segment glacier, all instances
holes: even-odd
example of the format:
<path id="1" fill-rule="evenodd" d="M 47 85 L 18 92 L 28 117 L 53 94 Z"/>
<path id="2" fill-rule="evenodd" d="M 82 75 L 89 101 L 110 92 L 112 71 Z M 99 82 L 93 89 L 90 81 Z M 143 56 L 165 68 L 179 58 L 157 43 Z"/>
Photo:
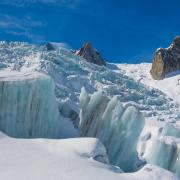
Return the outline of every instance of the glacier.
<path id="1" fill-rule="evenodd" d="M 103 91 L 107 96 L 111 97 L 117 95 L 122 103 L 123 104 L 130 104 L 135 106 L 148 118 L 156 118 L 160 117 L 163 119 L 169 119 L 172 121 L 176 121 L 180 119 L 179 105 L 160 91 L 142 84 L 125 75 L 124 71 L 115 72 L 106 67 L 100 67 L 94 64 L 91 64 L 87 62 L 82 58 L 75 55 L 69 50 L 64 48 L 58 48 L 53 51 L 47 51 L 44 46 L 32 45 L 27 43 L 17 42 L 8 42 L 0 41 L 0 63 L 6 64 L 6 69 L 23 72 L 32 72 L 37 71 L 51 76 L 55 83 L 55 92 L 61 113 L 67 118 L 72 120 L 76 119 L 74 123 L 78 126 L 79 102 L 79 97 L 82 87 L 85 87 L 88 93 L 93 93 L 98 89 Z"/>
<path id="2" fill-rule="evenodd" d="M 79 123 L 86 127 L 81 133 L 87 136 L 94 136 L 100 138 L 108 149 L 108 154 L 112 163 L 117 164 L 123 164 L 122 170 L 135 170 L 140 162 L 145 162 L 157 165 L 179 174 L 178 170 L 179 166 L 179 161 L 169 160 L 168 168 L 165 161 L 159 162 L 156 158 L 161 156 L 161 151 L 164 150 L 164 154 L 171 159 L 179 156 L 179 128 L 177 128 L 180 121 L 180 108 L 179 103 L 166 94 L 165 88 L 162 93 L 160 86 L 158 89 L 154 86 L 149 87 L 148 84 L 144 84 L 139 80 L 142 75 L 147 75 L 143 72 L 138 75 L 139 71 L 144 69 L 136 65 L 132 65 L 133 69 L 130 69 L 127 64 L 124 64 L 125 69 L 118 68 L 114 70 L 107 67 L 101 67 L 88 63 L 82 58 L 75 55 L 69 50 L 61 47 L 57 48 L 53 51 L 47 51 L 45 47 L 40 45 L 33 45 L 21 42 L 10 42 L 0 41 L 0 71 L 19 73 L 23 76 L 28 73 L 31 74 L 41 73 L 41 78 L 34 78 L 32 81 L 27 78 L 27 82 L 24 80 L 18 82 L 20 86 L 16 90 L 23 88 L 29 91 L 34 92 L 33 88 L 26 89 L 26 84 L 32 82 L 36 82 L 29 87 L 36 87 L 40 96 L 43 101 L 48 103 L 42 106 L 42 110 L 48 108 L 47 116 L 43 119 L 44 123 L 40 123 L 41 115 L 37 115 L 40 117 L 34 125 L 34 119 L 31 127 L 24 126 L 20 128 L 17 117 L 21 115 L 20 122 L 25 110 L 18 115 L 17 110 L 7 102 L 7 104 L 12 111 L 14 116 L 13 125 L 9 124 L 9 114 L 12 118 L 11 110 L 6 115 L 4 114 L 7 110 L 3 103 L 3 111 L 0 110 L 2 114 L 7 120 L 6 124 L 2 125 L 1 130 L 14 137 L 24 137 L 28 138 L 33 137 L 62 138 L 79 136 L 78 128 Z M 103 101 L 102 105 L 97 104 L 100 114 L 95 110 L 97 116 L 104 122 L 102 125 L 103 132 L 97 127 L 98 121 L 92 123 L 93 128 L 83 124 L 82 118 L 79 118 L 79 112 L 82 107 L 83 99 L 79 104 L 79 98 L 84 99 L 80 96 L 82 87 L 85 87 L 87 94 L 97 93 L 100 99 L 95 98 L 93 103 L 97 103 Z M 127 152 L 134 155 L 130 159 L 131 163 L 123 163 L 123 159 L 115 158 L 116 151 L 120 148 L 124 149 L 121 143 L 127 146 L 126 142 L 119 141 L 115 136 L 120 137 L 126 137 L 131 142 L 130 137 L 135 132 L 134 141 L 132 144 L 132 152 Z M 145 123 L 135 124 L 131 116 L 139 112 L 144 115 Z M 108 122 L 108 119 L 115 119 L 116 125 L 118 117 L 125 113 L 126 117 L 122 119 L 130 118 L 131 124 L 127 124 L 122 120 L 117 126 L 113 125 L 113 121 Z M 39 92 L 44 90 L 41 86 L 42 84 L 47 85 L 52 95 L 46 99 L 46 94 Z M 123 124 L 124 128 L 129 131 L 129 134 L 118 133 L 118 128 L 120 128 L 120 124 Z M 172 151 L 168 150 L 170 146 L 174 146 L 178 156 L 172 156 Z M 107 140 L 105 140 L 105 135 L 110 138 L 112 131 L 114 135 L 112 144 Z M 45 125 L 46 132 L 40 131 L 35 133 L 34 129 L 42 129 Z M 20 97 L 15 91 L 8 96 Z M 91 116 L 87 111 L 86 117 L 83 112 L 83 120 Z M 128 128 L 131 126 L 137 130 L 131 132 Z M 125 70 L 132 71 L 132 76 L 128 75 Z M 18 126 L 19 130 L 19 134 L 13 130 Z M 92 101 L 92 97 L 88 95 L 83 97 L 89 97 L 88 101 Z M 29 97 L 25 91 L 20 100 L 25 96 Z M 11 83 L 7 82 L 8 88 L 16 86 L 10 85 Z M 93 108 L 88 105 L 88 109 L 94 112 Z M 152 151 L 155 147 L 158 147 L 157 151 Z M 113 107 L 119 111 L 115 113 Z M 14 105 L 16 106 L 17 102 L 15 100 Z M 100 100 L 102 95 L 104 100 Z M 83 107 L 87 107 L 86 102 Z M 51 118 L 46 118 L 51 114 Z M 6 122 L 2 118 L 2 123 Z M 50 122 L 52 126 L 47 126 Z M 148 76 L 145 80 L 149 81 Z M 12 92 L 9 88 L 8 93 Z M 157 83 L 153 81 L 150 84 Z M 109 151 L 113 149 L 112 154 Z M 47 106 L 52 103 L 51 107 Z M 139 163 L 138 156 L 141 160 Z M 141 130 L 140 138 L 138 138 Z M 34 101 L 35 105 L 38 102 Z M 107 126 L 112 127 L 107 129 Z M 55 108 L 51 109 L 53 105 Z M 88 129 L 91 128 L 92 132 Z M 55 126 L 52 124 L 58 124 Z"/>
<path id="3" fill-rule="evenodd" d="M 138 139 L 143 128 L 145 123 L 143 115 L 133 106 L 124 107 L 120 102 L 116 96 L 111 99 L 111 100 L 104 96 L 101 91 L 96 92 L 91 96 L 86 92 L 85 88 L 82 88 L 80 99 L 80 108 L 81 106 L 80 115 L 80 124 L 79 124 L 81 136 L 94 137 L 99 138 L 103 143 L 107 149 L 108 154 L 110 161 L 113 165 L 117 165 L 121 167 L 125 171 L 129 172 L 130 171 L 134 171 L 138 167 L 137 161 L 138 159 L 136 149 Z"/>
<path id="4" fill-rule="evenodd" d="M 58 111 L 58 107 L 54 93 L 54 84 L 52 80 L 49 76 L 37 72 L 31 73 L 9 72 L 5 72 L 1 71 L 0 74 L 0 130 L 13 137 L 20 138 L 34 138 L 38 137 L 51 138 L 61 138 L 62 121 L 60 115 Z"/>

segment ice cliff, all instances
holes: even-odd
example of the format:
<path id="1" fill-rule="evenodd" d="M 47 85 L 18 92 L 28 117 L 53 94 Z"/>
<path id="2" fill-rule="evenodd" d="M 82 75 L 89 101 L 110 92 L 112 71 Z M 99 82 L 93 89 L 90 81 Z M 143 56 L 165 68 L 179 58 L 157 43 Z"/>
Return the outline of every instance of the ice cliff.
<path id="1" fill-rule="evenodd" d="M 61 118 L 58 111 L 58 107 L 54 93 L 54 83 L 50 77 L 36 72 L 32 73 L 6 72 L 1 71 L 0 74 L 0 130 L 13 137 L 33 138 L 37 137 L 60 138 L 61 136 L 61 126 L 62 116 Z"/>
<path id="2" fill-rule="evenodd" d="M 107 149 L 108 154 L 110 161 L 113 165 L 117 165 L 121 167 L 125 171 L 134 171 L 137 167 L 137 155 L 136 148 L 139 136 L 144 125 L 144 120 L 143 116 L 136 108 L 132 106 L 124 107 L 120 102 L 116 96 L 110 100 L 106 96 L 105 97 L 101 91 L 95 93 L 91 96 L 87 94 L 86 90 L 83 87 L 80 97 L 80 105 L 81 109 L 80 114 L 80 132 L 82 136 L 95 137 L 99 138 L 103 142 Z"/>

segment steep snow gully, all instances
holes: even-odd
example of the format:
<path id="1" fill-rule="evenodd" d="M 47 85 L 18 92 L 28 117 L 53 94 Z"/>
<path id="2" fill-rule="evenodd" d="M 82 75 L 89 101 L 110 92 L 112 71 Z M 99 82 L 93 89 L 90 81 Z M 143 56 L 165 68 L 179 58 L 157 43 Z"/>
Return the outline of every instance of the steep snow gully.
<path id="1" fill-rule="evenodd" d="M 123 171 L 128 172 L 136 171 L 147 163 L 154 164 L 169 170 L 180 176 L 180 130 L 179 126 L 180 112 L 180 105 L 159 90 L 146 86 L 127 76 L 120 69 L 116 72 L 107 68 L 88 63 L 81 58 L 75 55 L 69 50 L 62 48 L 58 48 L 53 51 L 48 51 L 42 46 L 37 46 L 18 42 L 12 43 L 0 42 L 0 95 L 0 130 L 10 136 L 17 138 L 66 138 L 82 136 L 99 138 L 106 147 L 110 163 L 115 166 L 119 166 Z M 95 159 L 99 160 L 99 157 Z"/>

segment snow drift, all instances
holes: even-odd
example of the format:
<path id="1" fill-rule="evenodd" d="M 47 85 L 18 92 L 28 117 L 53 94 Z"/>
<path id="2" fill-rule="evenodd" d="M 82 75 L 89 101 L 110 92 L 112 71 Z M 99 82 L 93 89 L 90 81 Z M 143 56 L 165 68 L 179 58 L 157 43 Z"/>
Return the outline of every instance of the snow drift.
<path id="1" fill-rule="evenodd" d="M 10 138 L 0 132 L 0 177 L 1 180 L 13 180 L 17 179 L 36 180 L 93 180 L 97 179 L 100 180 L 145 180 L 157 180 L 157 178 L 164 180 L 178 180 L 178 178 L 171 173 L 167 171 L 152 165 L 147 165 L 142 169 L 135 173 L 118 173 L 121 172 L 119 168 L 109 165 L 94 160 L 97 159 L 105 162 L 107 158 L 106 150 L 100 141 L 94 138 L 77 138 L 61 140 L 43 139 L 20 139 Z"/>

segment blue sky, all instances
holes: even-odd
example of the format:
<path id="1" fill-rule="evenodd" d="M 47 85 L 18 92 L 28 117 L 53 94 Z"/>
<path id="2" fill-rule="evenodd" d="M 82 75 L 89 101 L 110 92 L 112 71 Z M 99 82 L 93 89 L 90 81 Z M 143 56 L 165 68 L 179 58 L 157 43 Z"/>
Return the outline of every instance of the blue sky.
<path id="1" fill-rule="evenodd" d="M 103 57 L 110 62 L 117 62 L 138 63 L 144 61 L 151 62 L 152 55 L 156 48 L 161 47 L 167 47 L 175 36 L 180 34 L 180 0 L 96 0 L 0 0 L 0 40 L 15 41 L 26 41 L 33 43 L 41 44 L 50 41 L 61 42 L 74 49 L 78 48 L 85 42 L 90 42 L 94 45 L 96 49 L 100 51 Z"/>

